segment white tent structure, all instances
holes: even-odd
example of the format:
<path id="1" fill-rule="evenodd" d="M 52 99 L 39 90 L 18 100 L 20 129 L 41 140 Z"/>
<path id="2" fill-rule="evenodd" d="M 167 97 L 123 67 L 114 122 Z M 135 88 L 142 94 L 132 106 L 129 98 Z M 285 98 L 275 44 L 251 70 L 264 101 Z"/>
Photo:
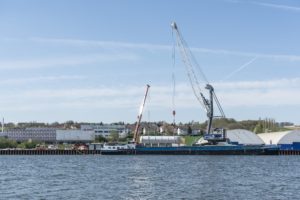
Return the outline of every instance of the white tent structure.
<path id="1" fill-rule="evenodd" d="M 264 141 L 254 133 L 250 131 L 242 129 L 235 129 L 233 130 L 227 130 L 227 138 L 228 138 L 230 143 L 236 144 L 251 145 L 263 145 L 264 143 Z"/>
<path id="2" fill-rule="evenodd" d="M 300 151 L 300 130 L 291 130 L 293 131 L 275 132 L 266 133 L 258 134 L 258 135 L 264 142 L 266 144 L 272 144 L 279 145 L 280 147 L 280 149 L 288 149 L 292 150 L 295 149 L 299 149 Z"/>
<path id="3" fill-rule="evenodd" d="M 264 145 L 264 141 L 260 138 L 254 133 L 250 131 L 243 129 L 234 129 L 232 130 L 227 130 L 226 132 L 226 136 L 229 140 L 229 143 L 239 145 Z M 204 144 L 208 142 L 202 138 L 204 137 L 200 138 L 197 144 Z"/>

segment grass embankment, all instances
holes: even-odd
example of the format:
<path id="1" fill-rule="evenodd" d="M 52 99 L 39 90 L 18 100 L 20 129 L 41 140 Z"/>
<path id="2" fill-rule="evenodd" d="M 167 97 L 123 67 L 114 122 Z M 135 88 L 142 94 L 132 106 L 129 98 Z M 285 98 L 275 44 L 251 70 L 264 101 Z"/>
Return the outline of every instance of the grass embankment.
<path id="1" fill-rule="evenodd" d="M 185 146 L 186 145 L 190 146 L 198 141 L 202 136 L 183 136 L 185 142 Z"/>

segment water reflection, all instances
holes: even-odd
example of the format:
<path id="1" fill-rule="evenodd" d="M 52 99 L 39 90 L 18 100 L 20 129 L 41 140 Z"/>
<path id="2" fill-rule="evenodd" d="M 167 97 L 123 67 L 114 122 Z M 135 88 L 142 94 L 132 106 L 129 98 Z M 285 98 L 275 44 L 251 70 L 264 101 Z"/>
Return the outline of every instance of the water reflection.
<path id="1" fill-rule="evenodd" d="M 0 156 L 0 199 L 127 199 L 290 199 L 299 197 L 300 157 L 294 156 L 153 156 L 116 156 L 83 155 L 79 156 Z"/>

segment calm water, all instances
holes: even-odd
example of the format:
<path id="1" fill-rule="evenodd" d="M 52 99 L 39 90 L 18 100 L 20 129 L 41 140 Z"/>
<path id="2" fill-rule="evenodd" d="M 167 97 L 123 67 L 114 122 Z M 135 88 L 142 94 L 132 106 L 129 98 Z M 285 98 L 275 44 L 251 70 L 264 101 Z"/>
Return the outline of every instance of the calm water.
<path id="1" fill-rule="evenodd" d="M 300 199 L 300 156 L 173 156 L 110 156 L 90 155 L 88 156 L 0 156 L 0 199 L 101 199 L 256 199 Z"/>

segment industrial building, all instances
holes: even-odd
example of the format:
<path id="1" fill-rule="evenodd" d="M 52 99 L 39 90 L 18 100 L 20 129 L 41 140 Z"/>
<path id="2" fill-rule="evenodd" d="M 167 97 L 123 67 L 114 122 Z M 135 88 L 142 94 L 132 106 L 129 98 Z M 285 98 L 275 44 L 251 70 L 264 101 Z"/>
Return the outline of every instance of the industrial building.
<path id="1" fill-rule="evenodd" d="M 0 137 L 7 137 L 7 133 L 5 132 L 0 132 Z"/>
<path id="2" fill-rule="evenodd" d="M 28 141 L 30 140 L 35 141 L 46 142 L 50 143 L 55 142 L 56 138 L 56 129 L 52 128 L 27 128 L 23 129 L 13 129 L 6 131 L 1 134 L 1 136 L 7 137 L 8 139 L 13 140 L 19 142 Z"/>
<path id="3" fill-rule="evenodd" d="M 259 137 L 263 140 L 265 144 L 270 145 L 277 145 L 279 146 L 281 150 L 300 150 L 300 130 L 290 130 L 292 131 L 274 132 L 258 134 Z"/>
<path id="4" fill-rule="evenodd" d="M 0 137 L 5 137 L 11 140 L 18 141 L 16 142 L 33 141 L 44 142 L 48 143 L 63 142 L 90 142 L 94 141 L 95 137 L 95 135 L 94 131 L 72 130 L 57 130 L 54 128 L 27 128 L 23 129 L 13 129 L 0 133 Z"/>
<path id="5" fill-rule="evenodd" d="M 79 142 L 90 142 L 94 141 L 95 137 L 95 135 L 94 131 L 73 130 L 56 130 L 56 141 L 59 142 L 66 142 L 70 143 Z"/>
<path id="6" fill-rule="evenodd" d="M 121 138 L 122 136 L 123 138 L 127 136 L 129 132 L 129 128 L 128 130 L 125 125 L 118 125 L 100 124 L 89 124 L 85 125 L 81 125 L 81 130 L 86 131 L 94 131 L 96 137 L 100 135 L 107 138 L 108 136 L 109 138 L 110 133 L 115 132 L 117 132 Z"/>

